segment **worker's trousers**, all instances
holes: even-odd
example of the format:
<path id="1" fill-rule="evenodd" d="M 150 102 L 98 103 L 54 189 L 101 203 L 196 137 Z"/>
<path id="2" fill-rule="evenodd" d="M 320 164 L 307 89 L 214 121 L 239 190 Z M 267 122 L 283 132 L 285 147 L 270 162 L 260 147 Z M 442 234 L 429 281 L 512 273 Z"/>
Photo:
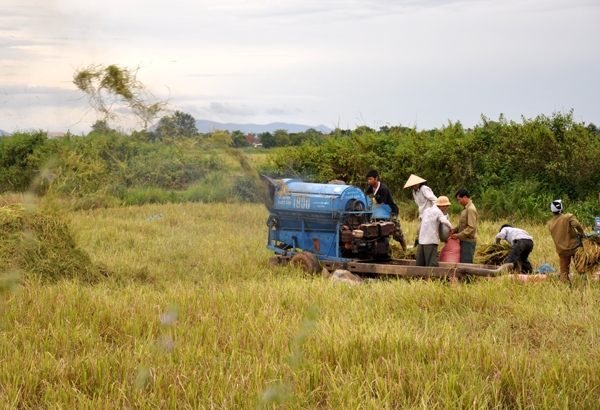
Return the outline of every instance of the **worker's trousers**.
<path id="1" fill-rule="evenodd" d="M 533 273 L 533 269 L 531 264 L 528 258 L 529 254 L 532 252 L 534 245 L 533 241 L 528 239 L 522 239 L 514 241 L 512 248 L 506 261 L 506 263 L 515 263 L 520 262 L 521 266 L 521 271 L 528 273 Z"/>

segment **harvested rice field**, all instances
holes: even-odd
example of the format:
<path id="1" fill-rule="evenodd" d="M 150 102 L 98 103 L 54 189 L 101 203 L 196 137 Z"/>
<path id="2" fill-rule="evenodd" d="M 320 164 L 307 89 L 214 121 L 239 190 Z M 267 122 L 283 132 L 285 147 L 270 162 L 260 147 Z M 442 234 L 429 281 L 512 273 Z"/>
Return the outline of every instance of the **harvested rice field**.
<path id="1" fill-rule="evenodd" d="M 600 352 L 598 348 L 600 287 L 590 273 L 587 282 L 575 275 L 572 289 L 553 279 L 537 283 L 525 283 L 502 278 L 462 284 L 420 280 L 377 280 L 354 286 L 306 276 L 303 272 L 268 265 L 269 251 L 265 250 L 267 209 L 257 204 L 185 204 L 96 209 L 76 212 L 47 212 L 14 205 L 0 209 L 2 280 L 0 302 L 0 409 L 85 408 L 94 409 L 133 408 L 221 409 L 248 408 L 465 409 L 564 408 L 593 409 L 600 407 Z M 534 236 L 535 247 L 530 259 L 534 267 L 547 262 L 558 268 L 558 259 L 544 225 L 519 225 Z M 503 222 L 481 221 L 480 244 L 490 244 Z M 416 221 L 401 222 L 409 244 L 415 239 Z M 455 225 L 458 215 L 450 216 Z"/>

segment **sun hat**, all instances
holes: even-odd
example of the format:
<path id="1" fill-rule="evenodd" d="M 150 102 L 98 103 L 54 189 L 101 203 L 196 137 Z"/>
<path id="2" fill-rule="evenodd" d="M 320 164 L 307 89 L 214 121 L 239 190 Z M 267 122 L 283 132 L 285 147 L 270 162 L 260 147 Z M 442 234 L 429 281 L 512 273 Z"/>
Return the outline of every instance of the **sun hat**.
<path id="1" fill-rule="evenodd" d="M 405 188 L 411 187 L 418 184 L 426 182 L 426 180 L 413 174 L 411 174 L 406 183 L 404 187 Z"/>
<path id="2" fill-rule="evenodd" d="M 446 196 L 441 196 L 437 198 L 436 203 L 437 206 L 449 206 L 452 204 Z"/>

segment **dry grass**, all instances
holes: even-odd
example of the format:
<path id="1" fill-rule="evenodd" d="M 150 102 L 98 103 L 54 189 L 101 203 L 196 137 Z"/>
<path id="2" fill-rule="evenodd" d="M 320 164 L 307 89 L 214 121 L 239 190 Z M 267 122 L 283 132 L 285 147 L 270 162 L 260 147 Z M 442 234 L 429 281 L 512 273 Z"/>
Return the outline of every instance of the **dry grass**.
<path id="1" fill-rule="evenodd" d="M 238 149 L 236 151 L 240 152 L 248 163 L 252 168 L 256 169 L 256 167 L 265 162 L 266 162 L 268 155 L 267 151 L 262 149 L 254 149 L 247 148 L 243 152 Z M 215 149 L 215 152 L 224 160 L 227 165 L 227 169 L 231 171 L 238 172 L 242 171 L 239 160 L 227 153 L 227 149 L 219 148 L 221 149 Z"/>
<path id="2" fill-rule="evenodd" d="M 553 280 L 531 285 L 508 280 L 478 281 L 470 285 L 451 285 L 434 281 L 381 281 L 353 287 L 305 277 L 301 272 L 267 265 L 265 209 L 260 205 L 180 204 L 92 210 L 65 214 L 78 243 L 90 254 L 93 262 L 106 265 L 112 274 L 93 286 L 68 279 L 49 284 L 27 277 L 20 292 L 2 294 L 2 331 L 0 335 L 0 408 L 149 408 L 208 409 L 257 408 L 463 409 L 564 408 L 593 409 L 599 406 L 597 387 L 600 383 L 600 363 L 596 337 L 600 330 L 600 320 L 595 313 L 600 295 L 596 282 L 576 283 L 573 290 Z M 537 241 L 531 259 L 534 266 L 547 262 L 557 265 L 558 260 L 545 227 L 522 225 Z M 502 223 L 481 222 L 480 243 L 490 243 Z M 414 236 L 416 221 L 402 221 L 409 242 Z M 165 217 L 146 221 L 158 213 Z"/>

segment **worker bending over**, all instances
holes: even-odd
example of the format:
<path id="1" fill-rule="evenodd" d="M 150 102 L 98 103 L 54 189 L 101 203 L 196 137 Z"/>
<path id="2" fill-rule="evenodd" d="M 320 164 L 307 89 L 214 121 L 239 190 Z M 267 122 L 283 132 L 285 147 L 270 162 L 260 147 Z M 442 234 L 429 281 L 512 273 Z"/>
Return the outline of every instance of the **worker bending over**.
<path id="1" fill-rule="evenodd" d="M 522 271 L 526 273 L 533 273 L 533 269 L 528 257 L 531 252 L 532 252 L 534 245 L 533 237 L 527 232 L 519 228 L 515 228 L 508 224 L 506 224 L 501 227 L 499 232 L 495 237 L 495 243 L 500 244 L 501 240 L 505 240 L 513 246 L 505 263 L 513 263 L 515 266 L 520 263 Z"/>

